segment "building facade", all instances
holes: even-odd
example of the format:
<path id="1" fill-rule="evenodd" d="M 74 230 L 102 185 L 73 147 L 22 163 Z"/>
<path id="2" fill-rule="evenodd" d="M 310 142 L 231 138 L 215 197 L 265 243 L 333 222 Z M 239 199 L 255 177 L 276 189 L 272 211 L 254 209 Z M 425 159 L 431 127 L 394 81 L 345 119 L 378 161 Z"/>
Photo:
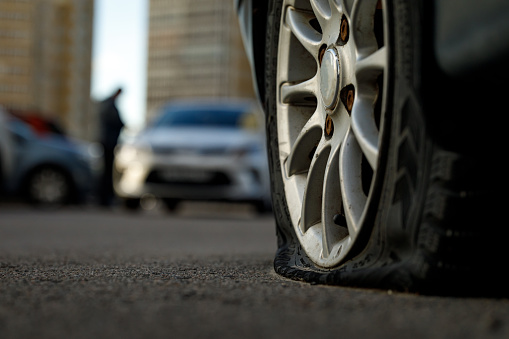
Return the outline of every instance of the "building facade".
<path id="1" fill-rule="evenodd" d="M 239 26 L 231 0 L 150 0 L 147 83 L 147 121 L 152 120 L 161 106 L 173 99 L 195 97 L 253 97 L 254 95 L 248 61 L 243 48 Z"/>
<path id="2" fill-rule="evenodd" d="M 56 120 L 70 135 L 89 140 L 94 119 L 90 97 L 92 36 L 94 0 L 0 0 L 0 105 L 23 114 L 35 114 Z"/>

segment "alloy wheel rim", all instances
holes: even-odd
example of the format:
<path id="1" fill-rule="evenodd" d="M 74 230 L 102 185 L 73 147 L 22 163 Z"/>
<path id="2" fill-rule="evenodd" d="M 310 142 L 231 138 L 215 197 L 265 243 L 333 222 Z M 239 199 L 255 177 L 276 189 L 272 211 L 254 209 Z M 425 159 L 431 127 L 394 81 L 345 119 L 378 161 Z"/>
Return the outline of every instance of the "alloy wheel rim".
<path id="1" fill-rule="evenodd" d="M 388 66 L 387 27 L 383 2 L 378 0 L 316 0 L 306 1 L 290 0 L 283 3 L 278 55 L 277 78 L 278 85 L 277 102 L 277 126 L 279 153 L 287 202 L 291 219 L 300 244 L 313 262 L 322 267 L 334 267 L 347 257 L 365 225 L 366 213 L 372 197 L 373 178 L 378 170 L 379 144 L 383 124 Z"/>
<path id="2" fill-rule="evenodd" d="M 33 198 L 37 201 L 43 203 L 60 203 L 64 201 L 66 196 L 67 196 L 68 190 L 67 180 L 63 174 L 50 168 L 45 168 L 40 171 L 32 178 L 30 191 Z"/>

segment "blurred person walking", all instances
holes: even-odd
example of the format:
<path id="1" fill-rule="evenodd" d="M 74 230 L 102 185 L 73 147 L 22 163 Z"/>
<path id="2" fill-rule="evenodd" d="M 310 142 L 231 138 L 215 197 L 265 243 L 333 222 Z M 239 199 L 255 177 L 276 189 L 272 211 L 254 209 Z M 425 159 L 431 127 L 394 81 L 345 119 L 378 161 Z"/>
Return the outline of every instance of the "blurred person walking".
<path id="1" fill-rule="evenodd" d="M 99 193 L 100 197 L 100 204 L 104 206 L 110 206 L 113 204 L 115 196 L 113 186 L 113 175 L 114 152 L 121 131 L 124 126 L 124 124 L 120 116 L 119 111 L 116 105 L 116 101 L 118 97 L 122 92 L 122 88 L 118 88 L 114 94 L 100 103 L 99 119 L 100 123 L 100 143 L 102 144 L 104 151 L 104 165 L 102 179 L 100 183 Z"/>

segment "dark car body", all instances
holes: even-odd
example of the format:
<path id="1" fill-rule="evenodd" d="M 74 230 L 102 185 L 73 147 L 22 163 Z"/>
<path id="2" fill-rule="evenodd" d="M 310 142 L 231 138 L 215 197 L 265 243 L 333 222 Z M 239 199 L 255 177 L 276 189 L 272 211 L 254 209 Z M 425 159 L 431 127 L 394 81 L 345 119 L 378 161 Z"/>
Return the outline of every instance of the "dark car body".
<path id="1" fill-rule="evenodd" d="M 507 63 L 509 56 L 509 2 L 498 0 L 477 1 L 473 0 L 441 0 L 439 1 L 428 1 L 428 7 L 423 9 L 429 17 L 433 17 L 426 29 L 429 33 L 427 43 L 435 61 L 434 70 L 442 74 L 447 81 L 444 85 L 445 89 L 453 84 L 459 87 L 457 93 L 461 94 L 464 90 L 469 88 L 476 79 L 502 79 L 509 74 L 509 67 Z M 265 35 L 268 16 L 272 2 L 267 0 L 235 0 L 236 9 L 239 19 L 245 47 L 252 68 L 255 85 L 261 103 L 265 101 L 264 73 L 265 69 Z"/>
<path id="2" fill-rule="evenodd" d="M 500 269 L 508 256 L 502 239 L 507 239 L 507 230 L 499 224 L 504 210 L 507 181 L 499 153 L 505 148 L 507 128 L 500 118 L 505 115 L 509 90 L 509 2 L 498 0 L 479 1 L 469 0 L 274 0 L 270 1 L 236 0 L 235 4 L 258 98 L 265 112 L 272 195 L 278 247 L 274 262 L 275 271 L 285 277 L 312 283 L 383 288 L 430 293 L 475 293 L 483 289 L 506 293 L 507 281 Z M 359 236 L 349 252 L 342 258 L 337 255 L 351 244 L 351 234 Z M 328 258 L 340 258 L 334 264 L 327 263 Z M 350 200 L 352 192 L 360 193 Z"/>

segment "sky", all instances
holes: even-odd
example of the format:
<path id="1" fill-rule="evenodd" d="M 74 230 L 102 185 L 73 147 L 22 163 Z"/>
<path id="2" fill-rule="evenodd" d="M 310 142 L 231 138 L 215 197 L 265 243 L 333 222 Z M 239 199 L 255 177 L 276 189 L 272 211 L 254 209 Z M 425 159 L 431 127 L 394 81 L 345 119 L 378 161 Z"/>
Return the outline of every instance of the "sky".
<path id="1" fill-rule="evenodd" d="M 124 90 L 118 100 L 118 108 L 124 122 L 127 126 L 135 129 L 143 126 L 145 115 L 146 76 L 147 36 L 148 26 L 148 0 L 99 0 L 95 2 L 94 25 L 94 33 L 92 53 L 92 74 L 91 95 L 94 100 L 101 100 L 111 95 L 120 86 Z"/>

